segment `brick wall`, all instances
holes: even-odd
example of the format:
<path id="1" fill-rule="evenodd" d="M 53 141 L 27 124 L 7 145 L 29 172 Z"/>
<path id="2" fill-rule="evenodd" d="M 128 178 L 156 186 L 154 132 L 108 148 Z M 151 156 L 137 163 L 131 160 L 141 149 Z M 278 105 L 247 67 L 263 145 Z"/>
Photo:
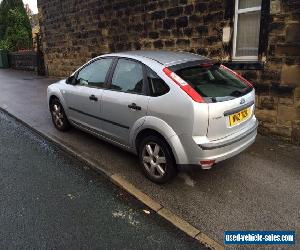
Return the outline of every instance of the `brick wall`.
<path id="1" fill-rule="evenodd" d="M 229 42 L 223 42 L 223 30 L 228 26 L 233 33 L 234 0 L 215 0 L 211 1 L 199 0 L 126 0 L 38 0 L 46 66 L 49 75 L 66 76 L 89 59 L 98 55 L 109 52 L 129 50 L 150 49 L 183 50 L 208 56 L 226 62 L 231 62 L 232 36 Z M 257 108 L 256 113 L 261 122 L 260 131 L 267 134 L 271 134 L 300 145 L 300 60 L 299 31 L 300 1 L 292 0 L 263 0 L 263 18 L 261 32 L 261 39 L 259 58 L 261 63 L 253 64 L 228 64 L 254 82 L 257 92 Z"/>

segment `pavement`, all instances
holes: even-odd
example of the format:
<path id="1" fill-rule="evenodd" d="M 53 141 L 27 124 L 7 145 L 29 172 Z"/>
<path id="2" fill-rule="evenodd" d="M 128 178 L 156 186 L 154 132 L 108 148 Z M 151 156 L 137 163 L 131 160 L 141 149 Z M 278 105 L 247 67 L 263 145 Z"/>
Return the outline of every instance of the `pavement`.
<path id="1" fill-rule="evenodd" d="M 12 118 L 0 111 L 0 170 L 1 174 L 0 189 L 0 249 L 208 249 L 176 228 L 149 209 L 143 204 L 124 192 L 102 176 L 91 170 L 80 161 L 72 157 Z"/>
<path id="2" fill-rule="evenodd" d="M 52 124 L 46 101 L 46 89 L 55 79 L 37 77 L 31 73 L 6 69 L 0 69 L 0 107 L 24 122 L 34 129 L 64 145 L 110 175 L 116 174 L 135 186 L 136 188 L 198 229 L 207 236 L 222 244 L 225 230 L 293 230 L 300 231 L 300 214 L 299 210 L 300 198 L 300 148 L 263 136 L 259 135 L 255 143 L 248 150 L 233 158 L 220 163 L 207 172 L 202 170 L 180 173 L 174 181 L 165 185 L 156 185 L 146 179 L 139 168 L 137 158 L 133 155 L 76 129 L 63 133 L 56 131 Z"/>

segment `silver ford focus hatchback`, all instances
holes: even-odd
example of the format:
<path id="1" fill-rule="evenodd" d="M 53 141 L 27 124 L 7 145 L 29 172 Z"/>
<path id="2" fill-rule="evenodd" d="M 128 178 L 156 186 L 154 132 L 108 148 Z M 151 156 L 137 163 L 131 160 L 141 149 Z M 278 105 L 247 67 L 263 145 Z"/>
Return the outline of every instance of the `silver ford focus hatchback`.
<path id="1" fill-rule="evenodd" d="M 94 58 L 74 72 L 69 78 L 50 85 L 47 92 L 48 103 L 54 125 L 59 131 L 67 131 L 71 125 L 88 132 L 138 155 L 141 167 L 148 178 L 157 183 L 163 183 L 175 176 L 180 167 L 196 167 L 204 169 L 209 169 L 216 163 L 231 157 L 243 151 L 253 143 L 257 134 L 258 122 L 254 115 L 255 101 L 255 92 L 253 86 L 241 76 L 226 67 L 200 55 L 182 52 L 154 51 L 133 51 L 128 52 L 108 54 Z"/>

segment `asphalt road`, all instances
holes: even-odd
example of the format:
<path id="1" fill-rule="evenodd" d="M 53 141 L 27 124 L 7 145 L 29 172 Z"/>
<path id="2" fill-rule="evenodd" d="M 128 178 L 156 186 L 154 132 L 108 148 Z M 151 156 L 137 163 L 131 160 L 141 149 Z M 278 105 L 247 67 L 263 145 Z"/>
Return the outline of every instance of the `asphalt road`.
<path id="1" fill-rule="evenodd" d="M 0 249 L 205 249 L 199 243 L 184 234 L 127 194 L 123 192 L 103 177 L 90 170 L 81 162 L 69 156 L 4 113 L 0 112 L 0 171 L 1 175 L 0 184 Z M 150 211 L 150 214 L 146 214 L 144 210 Z"/>

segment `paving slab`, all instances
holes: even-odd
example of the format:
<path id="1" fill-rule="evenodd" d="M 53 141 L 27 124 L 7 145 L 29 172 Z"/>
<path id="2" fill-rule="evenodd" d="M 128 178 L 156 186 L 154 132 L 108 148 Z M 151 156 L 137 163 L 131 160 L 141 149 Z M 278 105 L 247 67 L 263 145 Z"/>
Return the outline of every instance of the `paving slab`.
<path id="1" fill-rule="evenodd" d="M 54 138 L 68 146 L 108 172 L 120 176 L 157 202 L 179 216 L 204 233 L 200 238 L 210 237 L 221 243 L 223 242 L 223 235 L 225 230 L 295 230 L 299 232 L 300 228 L 300 214 L 299 210 L 300 198 L 300 148 L 259 135 L 255 143 L 248 150 L 233 158 L 220 163 L 208 171 L 201 170 L 181 173 L 172 182 L 165 185 L 156 185 L 145 178 L 139 168 L 137 158 L 133 155 L 76 129 L 66 133 L 56 131 L 51 123 L 50 113 L 47 109 L 46 96 L 46 87 L 56 79 L 34 79 L 33 73 L 1 69 L 0 74 L 0 107 L 27 123 L 42 133 Z"/>

